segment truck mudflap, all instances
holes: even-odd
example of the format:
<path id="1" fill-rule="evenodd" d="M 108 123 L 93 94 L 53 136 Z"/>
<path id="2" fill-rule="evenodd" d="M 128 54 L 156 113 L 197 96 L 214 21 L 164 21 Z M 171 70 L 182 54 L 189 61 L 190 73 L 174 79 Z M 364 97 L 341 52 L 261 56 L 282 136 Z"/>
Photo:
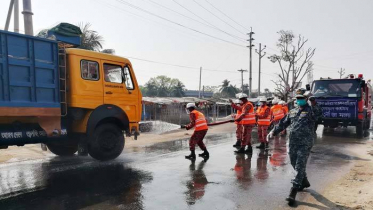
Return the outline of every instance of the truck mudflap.
<path id="1" fill-rule="evenodd" d="M 52 136 L 48 137 L 46 132 L 40 126 L 33 124 L 28 125 L 22 125 L 22 129 L 18 129 L 11 126 L 1 126 L 0 131 L 0 146 L 7 146 L 16 145 L 21 146 L 25 144 L 40 143 L 47 143 L 52 141 L 56 141 L 67 140 L 67 132 L 66 128 L 62 128 L 60 132 L 56 130 Z"/>

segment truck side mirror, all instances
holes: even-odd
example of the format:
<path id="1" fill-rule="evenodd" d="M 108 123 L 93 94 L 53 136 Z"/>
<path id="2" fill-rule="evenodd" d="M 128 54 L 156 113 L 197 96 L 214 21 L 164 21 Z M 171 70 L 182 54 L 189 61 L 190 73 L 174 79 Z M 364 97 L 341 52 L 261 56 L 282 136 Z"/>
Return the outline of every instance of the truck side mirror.
<path id="1" fill-rule="evenodd" d="M 308 91 L 312 90 L 311 89 L 309 84 L 306 84 L 306 90 Z"/>

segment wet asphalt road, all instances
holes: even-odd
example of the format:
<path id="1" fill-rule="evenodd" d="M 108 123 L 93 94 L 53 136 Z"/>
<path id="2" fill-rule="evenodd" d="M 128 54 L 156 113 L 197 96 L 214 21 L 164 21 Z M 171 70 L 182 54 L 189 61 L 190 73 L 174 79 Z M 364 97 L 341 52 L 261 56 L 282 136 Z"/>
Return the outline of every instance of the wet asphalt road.
<path id="1" fill-rule="evenodd" d="M 187 139 L 177 140 L 171 142 L 159 143 L 149 147 L 125 149 L 124 153 L 116 160 L 108 162 L 98 162 L 89 157 L 75 157 L 63 158 L 57 157 L 46 160 L 30 161 L 0 165 L 0 210 L 23 209 L 50 209 L 54 210 L 63 209 L 202 209 L 280 209 L 288 207 L 284 199 L 287 195 L 291 186 L 290 181 L 294 174 L 287 155 L 287 143 L 286 138 L 277 138 L 271 141 L 269 152 L 254 149 L 253 155 L 235 155 L 233 145 L 235 137 L 233 133 L 229 134 L 207 136 L 205 140 L 211 155 L 210 159 L 206 163 L 199 157 L 194 163 L 183 158 L 189 153 Z M 332 132 L 324 132 L 319 127 L 318 138 L 309 161 L 307 172 L 312 185 L 310 189 L 298 194 L 297 206 L 307 206 L 318 207 L 317 205 L 304 202 L 306 196 L 313 196 L 321 203 L 328 207 L 333 204 L 320 194 L 323 187 L 348 170 L 352 166 L 351 161 L 358 158 L 352 156 L 348 149 L 370 139 L 369 134 L 363 139 L 356 139 L 353 130 L 340 130 Z"/>

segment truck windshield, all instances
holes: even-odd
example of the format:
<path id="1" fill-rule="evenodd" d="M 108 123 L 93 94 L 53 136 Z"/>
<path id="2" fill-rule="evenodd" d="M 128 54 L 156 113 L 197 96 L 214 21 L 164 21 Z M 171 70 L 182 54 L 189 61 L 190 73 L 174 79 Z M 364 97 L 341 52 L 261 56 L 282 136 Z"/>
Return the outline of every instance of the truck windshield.
<path id="1" fill-rule="evenodd" d="M 312 92 L 314 96 L 319 97 L 360 97 L 361 95 L 361 91 L 360 84 L 359 80 L 348 79 L 342 80 L 323 80 L 315 81 L 312 88 Z"/>

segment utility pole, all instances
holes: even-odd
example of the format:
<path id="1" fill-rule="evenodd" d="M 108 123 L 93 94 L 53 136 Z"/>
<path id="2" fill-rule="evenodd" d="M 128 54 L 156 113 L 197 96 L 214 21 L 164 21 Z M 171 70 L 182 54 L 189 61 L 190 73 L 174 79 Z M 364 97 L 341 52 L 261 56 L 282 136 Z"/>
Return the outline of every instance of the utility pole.
<path id="1" fill-rule="evenodd" d="M 255 46 L 252 44 L 252 40 L 253 42 L 254 38 L 252 38 L 253 34 L 256 34 L 252 31 L 252 27 L 250 27 L 251 30 L 249 34 L 248 32 L 249 38 L 250 39 L 246 41 L 249 41 L 249 46 L 247 46 L 250 50 L 250 58 L 249 75 L 249 98 L 251 98 L 252 90 L 252 48 Z"/>
<path id="2" fill-rule="evenodd" d="M 5 27 L 4 29 L 7 31 L 9 31 L 9 26 L 12 13 L 14 5 L 14 0 L 11 0 L 10 3 L 7 16 Z"/>
<path id="3" fill-rule="evenodd" d="M 14 0 L 14 32 L 19 33 L 20 33 L 19 24 L 19 0 Z"/>
<path id="4" fill-rule="evenodd" d="M 25 34 L 33 36 L 34 35 L 33 30 L 33 21 L 32 17 L 33 13 L 32 14 L 31 0 L 23 0 L 23 10 L 22 14 L 24 15 L 24 22 Z"/>
<path id="5" fill-rule="evenodd" d="M 340 80 L 342 77 L 345 73 L 345 69 L 343 68 L 341 68 L 338 72 L 340 76 Z"/>
<path id="6" fill-rule="evenodd" d="M 200 99 L 201 97 L 201 79 L 202 71 L 202 67 L 200 67 L 200 72 L 199 85 L 199 95 L 198 93 Z"/>
<path id="7" fill-rule="evenodd" d="M 261 43 L 259 43 L 259 52 L 257 49 L 255 50 L 256 52 L 259 56 L 259 74 L 258 78 L 259 76 L 258 83 L 258 97 L 260 96 L 261 84 L 261 60 L 266 54 L 266 52 L 262 53 L 264 52 L 262 51 L 266 49 L 266 45 L 265 44 L 263 49 L 262 50 Z"/>
<path id="8" fill-rule="evenodd" d="M 246 70 L 244 70 L 242 69 L 237 71 L 241 72 L 241 91 L 243 94 L 244 90 L 243 77 L 243 73 L 248 71 Z"/>

